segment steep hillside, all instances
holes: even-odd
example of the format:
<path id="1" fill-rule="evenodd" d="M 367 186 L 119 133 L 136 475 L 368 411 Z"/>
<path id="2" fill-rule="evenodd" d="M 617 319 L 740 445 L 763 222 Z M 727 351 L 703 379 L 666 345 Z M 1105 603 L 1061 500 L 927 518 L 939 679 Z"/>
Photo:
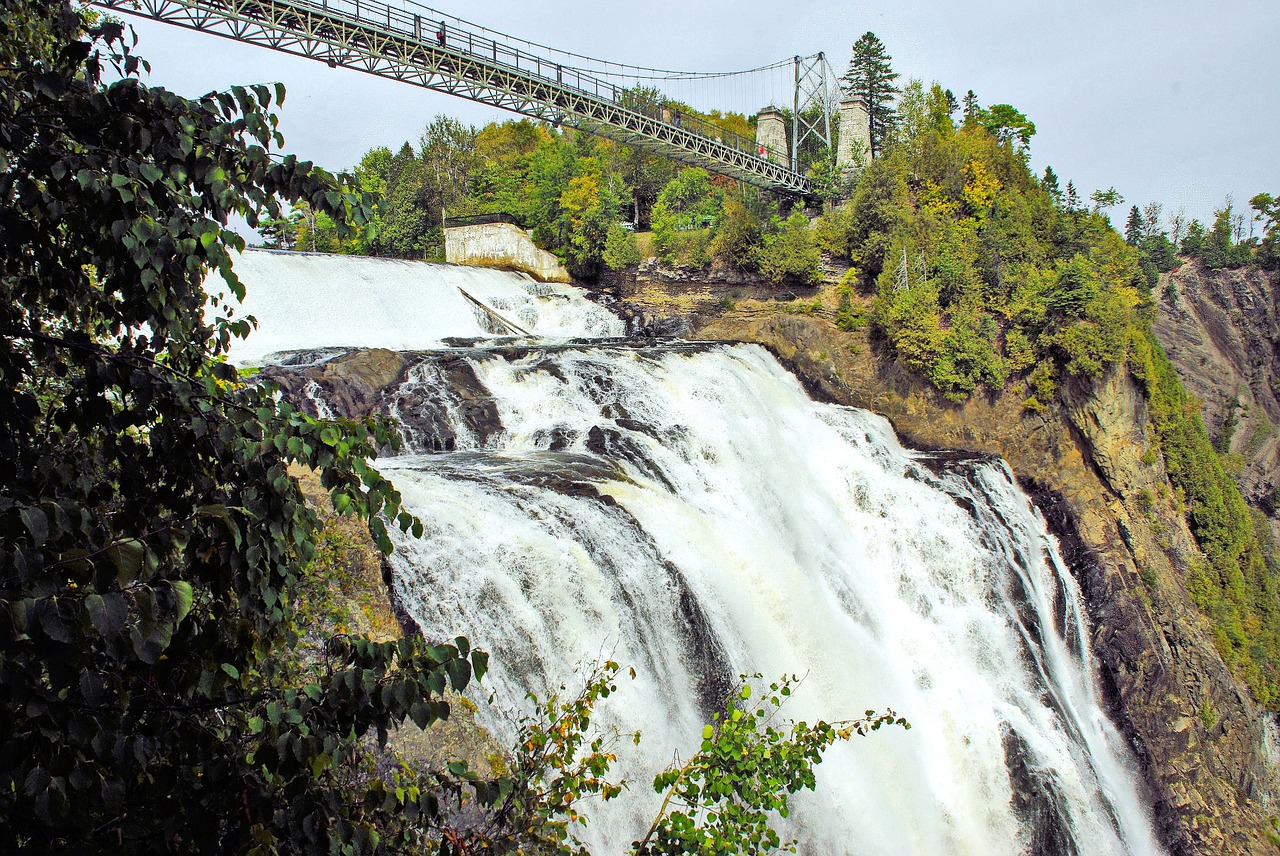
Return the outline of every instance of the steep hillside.
<path id="1" fill-rule="evenodd" d="M 1158 314 L 1153 327 L 1189 392 L 1204 404 L 1203 421 L 1218 450 L 1241 457 L 1229 462 L 1246 497 L 1254 506 L 1262 506 L 1274 516 L 1274 490 L 1280 479 L 1280 332 L 1280 281 L 1256 267 L 1211 272 L 1195 261 L 1163 276 L 1157 291 Z"/>

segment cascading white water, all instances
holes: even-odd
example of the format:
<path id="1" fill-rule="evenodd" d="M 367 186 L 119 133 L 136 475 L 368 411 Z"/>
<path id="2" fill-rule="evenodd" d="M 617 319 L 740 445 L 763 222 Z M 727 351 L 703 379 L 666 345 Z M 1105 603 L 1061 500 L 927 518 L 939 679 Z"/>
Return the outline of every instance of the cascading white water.
<path id="1" fill-rule="evenodd" d="M 233 342 L 229 359 L 240 364 L 259 364 L 275 352 L 323 348 L 380 348 L 408 350 L 439 348 L 446 338 L 497 338 L 485 314 L 462 295 L 465 291 L 522 328 L 542 338 L 563 339 L 622 336 L 626 326 L 612 314 L 586 299 L 579 288 L 538 282 L 522 273 L 450 264 L 251 249 L 234 258 L 234 269 L 243 282 L 252 283 L 236 315 L 253 315 L 260 325 L 246 340 Z M 230 293 L 216 271 L 205 283 L 206 292 L 222 296 Z"/>
<path id="2" fill-rule="evenodd" d="M 886 421 L 865 411 L 815 403 L 769 354 L 756 346 L 676 343 L 661 347 L 590 344 L 457 349 L 417 356 L 404 381 L 384 397 L 383 408 L 405 424 L 409 451 L 378 462 L 428 529 L 424 540 L 399 539 L 393 560 L 395 589 L 429 639 L 464 633 L 494 655 L 481 718 L 501 737 L 511 737 L 511 724 L 494 711 L 522 709 L 527 690 L 542 696 L 574 680 L 573 667 L 611 657 L 638 672 L 601 709 L 606 723 L 645 733 L 639 749 L 623 751 L 619 771 L 635 783 L 624 799 L 595 808 L 586 839 L 597 856 L 622 852 L 647 824 L 658 803 L 647 782 L 678 753 L 694 752 L 710 709 L 742 671 L 806 676 L 786 710 L 794 719 L 842 719 L 889 706 L 911 719 L 913 730 L 889 729 L 833 747 L 820 767 L 818 792 L 798 796 L 786 829 L 808 854 L 982 854 L 1160 854 L 1129 751 L 1099 706 L 1079 594 L 1042 522 L 1001 461 L 904 451 Z M 320 345 L 291 333 L 273 338 L 273 348 Z M 309 383 L 302 394 L 322 398 L 322 387 Z"/>
<path id="3" fill-rule="evenodd" d="M 819 793 L 800 801 L 791 829 L 809 853 L 905 854 L 1158 853 L 1123 743 L 1102 713 L 1090 675 L 1078 594 L 1043 526 L 1001 462 L 939 459 L 902 450 L 884 420 L 864 411 L 814 403 L 766 351 L 750 345 L 668 349 L 605 347 L 527 354 L 477 353 L 469 359 L 501 416 L 501 433 L 462 435 L 453 453 L 405 455 L 382 463 L 429 530 L 424 541 L 401 540 L 394 559 L 398 592 L 428 636 L 445 636 L 461 626 L 494 653 L 493 690 L 503 706 L 518 708 L 526 690 L 544 695 L 572 677 L 572 665 L 608 656 L 635 666 L 640 677 L 611 700 L 606 716 L 623 730 L 641 729 L 646 737 L 623 771 L 641 784 L 626 805 L 593 828 L 593 853 L 621 852 L 656 806 L 642 785 L 672 757 L 696 748 L 708 701 L 739 672 L 807 675 L 789 710 L 794 718 L 847 718 L 888 704 L 913 721 L 911 732 L 885 731 L 832 749 L 820 769 Z"/>

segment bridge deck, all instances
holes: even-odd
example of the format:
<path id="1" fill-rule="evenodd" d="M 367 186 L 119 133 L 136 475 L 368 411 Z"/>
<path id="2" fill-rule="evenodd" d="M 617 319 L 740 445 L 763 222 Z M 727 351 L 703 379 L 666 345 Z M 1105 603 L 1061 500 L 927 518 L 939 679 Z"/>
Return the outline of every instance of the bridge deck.
<path id="1" fill-rule="evenodd" d="M 451 20 L 443 25 L 430 9 L 405 3 L 401 9 L 378 0 L 93 0 L 97 6 L 269 48 L 459 96 L 546 121 L 564 124 L 771 190 L 805 196 L 812 192 L 808 179 L 772 159 L 786 162 L 787 154 L 767 151 L 761 156 L 756 142 L 671 110 L 612 83 Z"/>

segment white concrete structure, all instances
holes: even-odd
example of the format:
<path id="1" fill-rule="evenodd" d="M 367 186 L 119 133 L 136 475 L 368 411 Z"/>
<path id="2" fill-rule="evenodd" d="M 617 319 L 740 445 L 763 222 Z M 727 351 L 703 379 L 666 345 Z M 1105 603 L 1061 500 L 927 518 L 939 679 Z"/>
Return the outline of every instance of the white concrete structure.
<path id="1" fill-rule="evenodd" d="M 569 273 L 553 254 L 537 247 L 526 231 L 511 223 L 499 222 L 449 227 L 444 229 L 446 261 L 450 263 L 491 267 L 523 271 L 541 282 L 570 282 Z"/>

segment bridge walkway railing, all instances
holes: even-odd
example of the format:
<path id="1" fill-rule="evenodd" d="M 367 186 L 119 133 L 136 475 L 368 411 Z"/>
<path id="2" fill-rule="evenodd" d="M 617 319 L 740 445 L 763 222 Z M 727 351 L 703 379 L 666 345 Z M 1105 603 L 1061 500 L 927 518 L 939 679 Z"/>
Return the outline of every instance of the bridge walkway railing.
<path id="1" fill-rule="evenodd" d="M 298 39 L 316 38 L 352 50 L 408 52 L 408 58 L 438 73 L 464 75 L 478 64 L 504 74 L 506 82 L 524 86 L 552 110 L 528 111 L 495 101 L 490 103 L 545 118 L 558 107 L 565 107 L 561 119 L 628 144 L 637 145 L 763 186 L 793 192 L 806 192 L 808 182 L 785 166 L 787 154 L 763 148 L 752 140 L 570 65 L 494 37 L 498 35 L 427 7 L 403 0 L 399 6 L 375 0 L 96 0 L 97 6 L 205 30 L 218 18 L 231 23 L 257 22 L 272 31 L 283 29 Z M 290 49 L 278 37 L 264 46 L 320 58 L 314 51 Z M 217 34 L 249 40 L 236 26 Z M 584 101 L 596 103 L 580 117 L 578 108 Z M 361 46 L 361 32 L 368 37 Z"/>

